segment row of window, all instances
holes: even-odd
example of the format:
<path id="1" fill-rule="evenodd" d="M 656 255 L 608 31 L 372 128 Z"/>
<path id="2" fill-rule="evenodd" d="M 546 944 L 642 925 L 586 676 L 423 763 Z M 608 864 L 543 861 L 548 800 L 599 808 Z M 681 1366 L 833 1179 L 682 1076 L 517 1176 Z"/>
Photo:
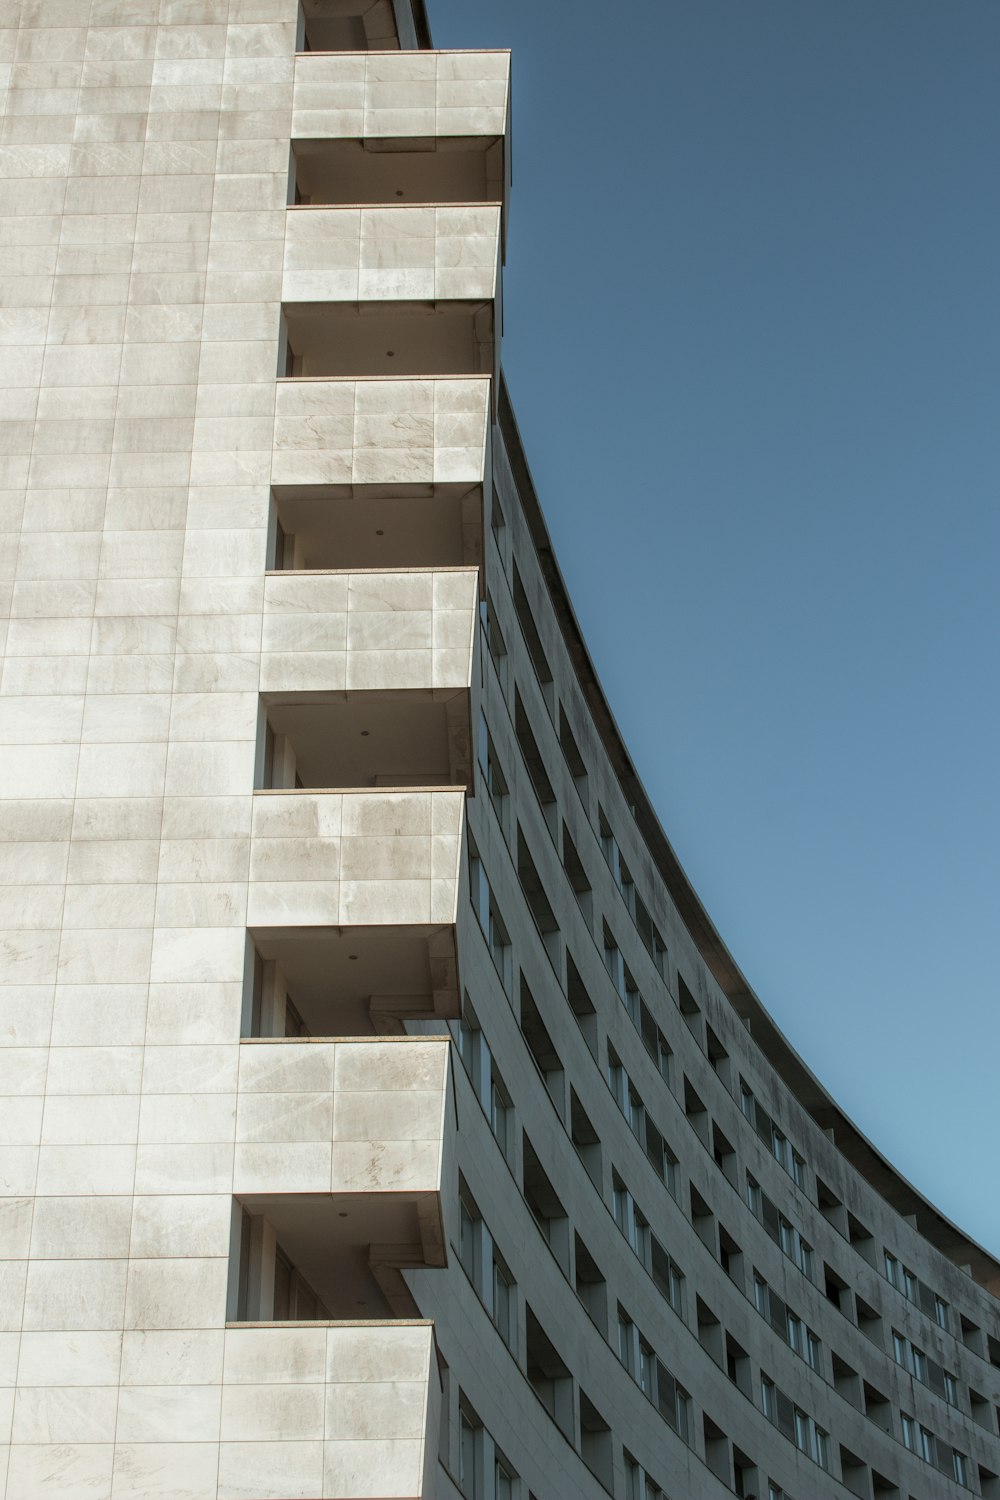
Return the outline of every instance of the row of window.
<path id="1" fill-rule="evenodd" d="M 963 1486 L 968 1486 L 968 1461 L 966 1455 L 947 1444 L 909 1415 L 902 1414 L 903 1441 L 907 1448 Z"/>
<path id="2" fill-rule="evenodd" d="M 617 1355 L 624 1368 L 664 1419 L 686 1444 L 691 1442 L 691 1398 L 659 1357 L 649 1342 L 640 1332 L 623 1307 L 619 1303 L 617 1329 Z"/>
<path id="3" fill-rule="evenodd" d="M 948 1303 L 918 1278 L 890 1252 L 884 1251 L 885 1275 L 890 1284 L 899 1291 L 909 1300 L 917 1305 L 943 1329 L 949 1330 L 949 1310 Z"/>
<path id="4" fill-rule="evenodd" d="M 617 1172 L 613 1172 L 613 1213 L 618 1228 L 669 1306 L 683 1319 L 684 1274 L 650 1227 L 648 1220 L 638 1207 L 632 1194 Z"/>
<path id="5" fill-rule="evenodd" d="M 764 1109 L 742 1077 L 739 1084 L 739 1101 L 741 1110 L 777 1161 L 803 1191 L 806 1185 L 806 1164 L 804 1159 Z"/>
<path id="6" fill-rule="evenodd" d="M 754 1269 L 754 1301 L 758 1313 L 767 1320 L 776 1333 L 814 1370 L 819 1371 L 820 1355 L 820 1342 L 816 1335 L 761 1276 Z"/>
<path id="7" fill-rule="evenodd" d="M 598 806 L 599 841 L 603 856 L 636 927 L 640 937 L 658 973 L 665 979 L 667 951 L 664 941 L 645 903 L 636 888 L 634 881 L 603 808 Z"/>
<path id="8" fill-rule="evenodd" d="M 766 1417 L 804 1453 L 826 1471 L 830 1468 L 829 1434 L 777 1387 L 767 1375 L 761 1373 L 761 1406 Z"/>
<path id="9" fill-rule="evenodd" d="M 459 1193 L 460 1215 L 460 1259 L 468 1277 L 505 1344 L 516 1355 L 515 1282 L 464 1180 L 460 1180 Z"/>
<path id="10" fill-rule="evenodd" d="M 747 1201 L 751 1210 L 770 1236 L 779 1246 L 785 1256 L 790 1259 L 809 1280 L 814 1280 L 814 1257 L 812 1248 L 799 1231 L 778 1209 L 752 1176 L 747 1173 Z"/>
<path id="11" fill-rule="evenodd" d="M 892 1337 L 894 1358 L 899 1365 L 954 1406 L 958 1406 L 958 1390 L 956 1377 L 926 1355 L 924 1351 L 893 1328 Z"/>
<path id="12" fill-rule="evenodd" d="M 674 1198 L 678 1198 L 679 1184 L 678 1175 L 679 1161 L 662 1134 L 650 1117 L 637 1090 L 610 1041 L 608 1047 L 607 1081 L 614 1099 L 654 1169 Z"/>

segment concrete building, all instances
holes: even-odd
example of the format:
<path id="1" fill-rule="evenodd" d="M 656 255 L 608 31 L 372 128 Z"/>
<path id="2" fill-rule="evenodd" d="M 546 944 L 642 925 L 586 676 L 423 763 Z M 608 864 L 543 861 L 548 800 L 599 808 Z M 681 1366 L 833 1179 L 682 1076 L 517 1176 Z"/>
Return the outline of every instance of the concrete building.
<path id="1" fill-rule="evenodd" d="M 686 879 L 636 777 L 595 677 L 556 566 L 499 367 L 500 287 L 510 162 L 508 54 L 435 52 L 416 0 L 0 0 L 0 475 L 0 914 L 0 1470 L 7 1500 L 530 1500 L 722 1500 L 931 1500 L 1000 1495 L 1000 1266 L 902 1180 L 825 1093 L 752 995 Z"/>

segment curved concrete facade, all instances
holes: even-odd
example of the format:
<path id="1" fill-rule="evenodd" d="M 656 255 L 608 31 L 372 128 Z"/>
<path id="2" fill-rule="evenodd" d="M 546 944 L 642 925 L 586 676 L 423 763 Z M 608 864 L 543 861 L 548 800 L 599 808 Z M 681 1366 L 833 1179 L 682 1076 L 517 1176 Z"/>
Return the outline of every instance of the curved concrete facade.
<path id="1" fill-rule="evenodd" d="M 10 1500 L 577 1500 L 798 1500 L 1000 1498 L 1000 1266 L 905 1182 L 839 1111 L 751 993 L 687 881 L 636 777 L 592 668 L 552 553 L 499 366 L 502 272 L 510 163 L 509 54 L 433 51 L 421 0 L 12 0 L 0 9 L 4 128 L 0 157 L 3 676 L 0 680 L 0 1492 Z"/>

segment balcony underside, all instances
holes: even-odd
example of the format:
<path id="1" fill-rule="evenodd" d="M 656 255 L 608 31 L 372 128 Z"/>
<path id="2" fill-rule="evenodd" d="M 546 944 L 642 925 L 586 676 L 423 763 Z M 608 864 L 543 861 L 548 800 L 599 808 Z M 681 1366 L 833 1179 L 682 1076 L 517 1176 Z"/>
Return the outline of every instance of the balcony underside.
<path id="1" fill-rule="evenodd" d="M 450 1018 L 459 1014 L 459 991 L 454 927 L 448 926 L 381 926 L 339 929 L 290 927 L 255 928 L 250 932 L 258 954 L 264 962 L 280 964 L 288 992 L 309 1034 L 316 1036 L 361 1036 L 373 1030 L 396 1030 L 404 1018 Z"/>
<path id="2" fill-rule="evenodd" d="M 492 301 L 438 301 L 299 302 L 285 305 L 285 321 L 293 375 L 311 378 L 381 378 L 485 375 L 492 373 L 494 360 L 494 325 Z"/>
<path id="3" fill-rule="evenodd" d="M 278 564 L 284 569 L 377 568 L 480 565 L 482 553 L 483 498 L 481 484 L 442 484 L 274 486 L 273 491 L 285 547 Z"/>

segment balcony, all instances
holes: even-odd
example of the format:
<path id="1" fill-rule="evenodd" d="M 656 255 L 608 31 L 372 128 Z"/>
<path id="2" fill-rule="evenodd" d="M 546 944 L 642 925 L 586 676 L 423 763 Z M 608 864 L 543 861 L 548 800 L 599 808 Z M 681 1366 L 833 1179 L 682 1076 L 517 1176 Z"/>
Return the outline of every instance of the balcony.
<path id="1" fill-rule="evenodd" d="M 296 57 L 292 125 L 296 204 L 499 204 L 504 225 L 510 182 L 509 115 L 509 52 L 433 52 L 371 54 L 306 54 Z"/>
<path id="2" fill-rule="evenodd" d="M 359 141 L 502 140 L 508 131 L 510 55 L 507 51 L 424 51 L 377 53 L 306 53 L 295 58 L 292 137 L 299 140 L 337 139 Z"/>
<path id="3" fill-rule="evenodd" d="M 375 1316 L 392 1311 L 385 1287 L 385 1266 L 444 1266 L 447 1252 L 440 1193 L 452 1169 L 456 1117 L 449 1076 L 449 1038 L 401 1037 L 380 1039 L 243 1041 L 240 1048 L 233 1192 L 249 1215 L 262 1218 L 272 1239 L 255 1270 L 249 1257 L 245 1274 L 259 1281 L 242 1302 L 260 1317 L 274 1317 L 274 1245 L 308 1283 L 316 1299 L 337 1316 L 353 1314 L 363 1304 Z"/>
<path id="4" fill-rule="evenodd" d="M 320 486 L 482 485 L 488 462 L 490 380 L 482 376 L 448 379 L 344 379 L 278 380 L 276 395 L 272 483 L 279 489 Z"/>
<path id="5" fill-rule="evenodd" d="M 500 254 L 500 206 L 470 203 L 457 205 L 317 208 L 290 208 L 286 216 L 282 300 L 287 303 L 400 301 L 405 300 L 441 301 L 449 299 L 493 300 L 497 296 Z"/>
<path id="6" fill-rule="evenodd" d="M 478 597 L 478 573 L 473 569 L 446 570 L 272 573 L 265 578 L 260 692 L 272 697 L 305 692 L 424 691 L 439 700 L 470 688 Z M 342 774 L 311 781 L 313 785 L 361 786 L 367 783 Z"/>
<path id="7" fill-rule="evenodd" d="M 254 1496 L 256 1500 L 282 1500 L 292 1494 L 348 1500 L 379 1496 L 379 1500 L 429 1500 L 435 1493 L 441 1393 L 432 1323 L 418 1320 L 403 1322 L 347 1322 L 307 1326 L 229 1326 L 225 1335 L 219 1493 Z"/>
<path id="8" fill-rule="evenodd" d="M 248 925 L 252 931 L 284 928 L 455 924 L 465 792 L 463 788 L 435 788 L 427 790 L 333 791 L 257 791 L 254 796 L 249 871 Z"/>

